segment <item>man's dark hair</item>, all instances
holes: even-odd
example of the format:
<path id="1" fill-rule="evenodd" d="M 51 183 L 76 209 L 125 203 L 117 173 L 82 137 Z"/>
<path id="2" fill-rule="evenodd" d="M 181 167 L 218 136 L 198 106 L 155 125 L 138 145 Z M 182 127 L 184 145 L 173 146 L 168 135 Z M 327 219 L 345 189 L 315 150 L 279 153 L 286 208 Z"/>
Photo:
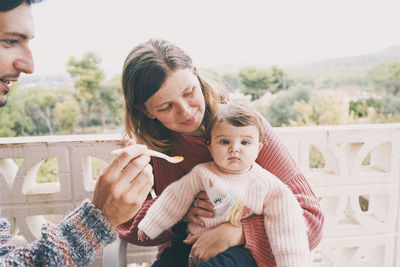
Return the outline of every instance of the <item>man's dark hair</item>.
<path id="1" fill-rule="evenodd" d="M 41 0 L 0 0 L 0 12 L 4 12 L 9 11 L 15 8 L 24 3 L 26 3 L 30 5 L 36 3 L 43 1 Z"/>

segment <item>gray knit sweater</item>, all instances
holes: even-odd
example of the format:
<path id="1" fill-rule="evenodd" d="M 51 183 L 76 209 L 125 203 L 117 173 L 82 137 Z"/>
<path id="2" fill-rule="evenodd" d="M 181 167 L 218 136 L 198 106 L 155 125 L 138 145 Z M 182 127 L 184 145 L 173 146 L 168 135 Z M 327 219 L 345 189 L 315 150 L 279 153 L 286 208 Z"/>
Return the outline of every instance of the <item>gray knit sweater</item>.
<path id="1" fill-rule="evenodd" d="M 89 200 L 85 200 L 79 207 L 66 217 L 63 220 L 58 226 L 47 224 L 42 229 L 42 238 L 34 242 L 21 247 L 16 247 L 6 243 L 10 237 L 9 229 L 10 223 L 4 219 L 0 218 L 0 267 L 9 266 L 87 266 L 104 247 L 112 242 L 116 239 L 116 234 L 113 228 L 101 211 L 92 204 Z"/>

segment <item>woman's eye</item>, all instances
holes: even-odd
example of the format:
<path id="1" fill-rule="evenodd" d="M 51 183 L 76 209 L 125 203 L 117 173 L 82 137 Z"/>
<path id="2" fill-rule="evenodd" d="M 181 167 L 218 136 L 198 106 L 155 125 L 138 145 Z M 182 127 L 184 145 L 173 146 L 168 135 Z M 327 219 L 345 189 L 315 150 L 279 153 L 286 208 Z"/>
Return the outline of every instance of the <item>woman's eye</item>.
<path id="1" fill-rule="evenodd" d="M 184 95 L 185 97 L 189 96 L 193 93 L 194 89 L 193 87 L 191 90 L 187 91 Z"/>
<path id="2" fill-rule="evenodd" d="M 164 107 L 159 109 L 158 111 L 161 112 L 169 110 L 171 107 L 171 106 L 169 103 L 168 105 Z"/>

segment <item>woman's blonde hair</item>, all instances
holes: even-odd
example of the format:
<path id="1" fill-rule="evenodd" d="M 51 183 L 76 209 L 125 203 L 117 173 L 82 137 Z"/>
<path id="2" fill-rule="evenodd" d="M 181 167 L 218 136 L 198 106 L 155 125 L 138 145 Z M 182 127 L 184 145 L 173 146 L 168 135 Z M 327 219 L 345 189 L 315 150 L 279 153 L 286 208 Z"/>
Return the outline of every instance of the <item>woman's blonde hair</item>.
<path id="1" fill-rule="evenodd" d="M 206 80 L 202 78 L 194 68 L 192 60 L 182 49 L 171 43 L 165 40 L 159 39 L 151 39 L 146 42 L 139 45 L 132 49 L 125 60 L 122 73 L 122 86 L 125 100 L 124 104 L 125 112 L 125 134 L 130 138 L 136 138 L 138 142 L 142 143 L 153 149 L 164 152 L 169 152 L 173 144 L 172 136 L 172 132 L 156 119 L 150 119 L 145 113 L 146 109 L 144 104 L 152 95 L 158 91 L 167 78 L 169 74 L 179 69 L 190 69 L 198 78 L 205 101 L 206 108 L 203 121 L 201 128 L 204 132 L 204 124 L 208 119 L 211 113 L 217 109 L 219 104 L 227 102 L 228 98 L 227 93 L 219 88 L 211 86 Z"/>

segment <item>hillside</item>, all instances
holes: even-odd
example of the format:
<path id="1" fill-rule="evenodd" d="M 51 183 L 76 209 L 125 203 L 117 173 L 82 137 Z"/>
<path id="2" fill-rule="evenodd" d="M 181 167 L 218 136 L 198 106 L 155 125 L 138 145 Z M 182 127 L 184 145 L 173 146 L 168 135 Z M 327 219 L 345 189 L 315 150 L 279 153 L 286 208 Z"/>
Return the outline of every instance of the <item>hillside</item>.
<path id="1" fill-rule="evenodd" d="M 400 61 L 400 45 L 395 45 L 382 50 L 375 53 L 357 56 L 349 57 L 339 58 L 323 61 L 317 63 L 304 65 L 299 66 L 290 68 L 285 68 L 286 72 L 292 75 L 299 76 L 313 76 L 340 75 L 348 73 L 362 72 L 366 71 L 377 64 L 381 62 L 388 61 Z"/>

